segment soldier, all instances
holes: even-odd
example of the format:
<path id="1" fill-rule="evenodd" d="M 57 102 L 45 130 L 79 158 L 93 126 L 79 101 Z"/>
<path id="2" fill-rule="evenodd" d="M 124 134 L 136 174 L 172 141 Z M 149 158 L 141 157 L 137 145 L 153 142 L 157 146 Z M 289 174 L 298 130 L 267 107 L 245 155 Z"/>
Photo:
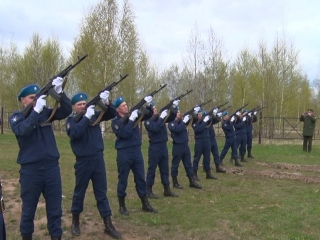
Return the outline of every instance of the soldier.
<path id="1" fill-rule="evenodd" d="M 248 151 L 247 157 L 250 158 L 254 158 L 252 154 L 252 148 L 253 132 L 252 134 L 253 128 L 253 123 L 257 122 L 257 111 L 252 112 L 254 113 L 250 112 L 247 115 L 247 123 L 246 127 L 247 131 L 247 153 Z M 247 111 L 246 109 L 245 111 Z"/>
<path id="2" fill-rule="evenodd" d="M 49 122 L 42 124 L 38 124 L 45 122 L 50 116 L 53 110 L 46 107 L 46 102 L 45 95 L 40 96 L 36 101 L 35 105 L 29 116 L 26 119 L 21 112 L 16 111 L 10 118 L 11 129 L 16 136 L 19 146 L 19 152 L 17 161 L 21 166 L 20 171 L 20 194 L 22 201 L 22 208 L 20 228 L 22 239 L 26 240 L 30 240 L 34 231 L 34 219 L 37 206 L 41 192 L 44 197 L 46 204 L 46 209 L 48 222 L 47 225 L 52 240 L 61 239 L 62 232 L 61 223 L 62 210 L 61 206 L 62 198 L 62 189 L 59 162 L 60 157 L 54 135 L 51 121 L 64 119 L 71 114 L 72 108 L 70 100 L 62 90 L 63 78 L 57 77 L 52 82 L 55 91 L 61 95 L 60 107 L 58 108 L 53 117 Z M 39 86 L 34 83 L 23 88 L 18 95 L 18 100 L 22 102 L 23 106 L 26 107 L 34 101 L 36 95 L 40 90 Z"/>
<path id="3" fill-rule="evenodd" d="M 247 136 L 246 122 L 247 118 L 246 114 L 248 113 L 245 110 L 243 114 L 239 111 L 237 112 L 236 113 L 236 118 L 234 128 L 235 128 L 236 140 L 236 145 L 238 150 L 239 148 L 240 161 L 242 162 L 246 162 L 246 160 L 244 158 L 246 152 Z"/>
<path id="4" fill-rule="evenodd" d="M 194 156 L 193 167 L 194 177 L 196 181 L 200 181 L 199 177 L 197 176 L 197 172 L 200 159 L 203 154 L 203 161 L 204 169 L 206 173 L 206 179 L 217 179 L 216 177 L 211 174 L 210 159 L 210 145 L 208 129 L 207 127 L 209 122 L 209 116 L 206 116 L 206 112 L 202 110 L 201 109 L 201 108 L 196 106 L 194 109 L 197 114 L 197 121 L 195 121 L 192 125 L 192 127 L 194 131 L 195 145 L 194 150 Z"/>
<path id="5" fill-rule="evenodd" d="M 169 123 L 168 127 L 170 131 L 173 142 L 172 155 L 172 159 L 171 174 L 173 182 L 173 188 L 183 189 L 183 186 L 180 185 L 177 178 L 178 176 L 178 169 L 180 161 L 182 160 L 187 176 L 189 180 L 189 186 L 192 188 L 202 189 L 202 187 L 196 182 L 194 178 L 192 165 L 191 158 L 191 154 L 190 149 L 188 144 L 189 138 L 187 128 L 188 123 L 190 120 L 190 116 L 186 115 L 183 119 L 179 110 L 178 111 L 175 120 Z"/>
<path id="6" fill-rule="evenodd" d="M 235 161 L 235 166 L 241 167 L 243 166 L 239 163 L 237 149 L 235 136 L 235 132 L 234 125 L 235 117 L 233 116 L 230 118 L 227 111 L 226 111 L 222 113 L 223 118 L 222 127 L 222 128 L 225 134 L 225 138 L 226 138 L 225 144 L 222 150 L 220 156 L 220 158 L 221 164 L 231 146 L 232 153 L 231 151 L 232 157 Z"/>
<path id="7" fill-rule="evenodd" d="M 74 95 L 71 100 L 72 106 L 73 104 L 74 113 L 68 117 L 66 124 L 66 129 L 67 133 L 70 138 L 70 144 L 73 152 L 76 157 L 76 162 L 74 166 L 76 178 L 71 210 L 72 216 L 72 222 L 71 231 L 72 235 L 77 236 L 81 235 L 80 228 L 79 217 L 83 209 L 83 204 L 87 187 L 88 187 L 89 181 L 91 180 L 95 197 L 100 215 L 104 222 L 104 232 L 112 237 L 117 239 L 122 238 L 120 234 L 115 228 L 112 223 L 111 216 L 112 214 L 107 196 L 107 183 L 106 170 L 103 151 L 104 151 L 104 145 L 100 125 L 98 124 L 92 125 L 96 120 L 102 111 L 94 111 L 94 105 L 89 106 L 86 110 L 86 105 L 87 95 L 81 92 Z M 107 106 L 107 110 L 103 115 L 100 122 L 109 120 L 115 117 L 116 115 L 115 107 L 109 101 L 109 91 L 105 91 L 100 94 L 101 102 Z M 78 122 L 75 121 L 74 116 L 80 113 L 86 113 Z"/>
<path id="8" fill-rule="evenodd" d="M 3 214 L 3 213 L 5 210 L 4 202 L 2 194 L 2 188 L 1 179 L 0 181 L 0 240 L 6 240 L 6 228 L 4 219 Z"/>
<path id="9" fill-rule="evenodd" d="M 117 116 L 112 121 L 112 129 L 116 136 L 115 147 L 117 150 L 118 183 L 117 190 L 117 194 L 120 208 L 119 210 L 122 215 L 130 215 L 125 205 L 126 190 L 128 182 L 129 171 L 132 170 L 136 186 L 136 190 L 142 202 L 142 210 L 154 213 L 159 212 L 149 204 L 147 194 L 147 188 L 145 178 L 144 162 L 141 150 L 142 139 L 141 138 L 139 125 L 135 126 L 135 122 L 138 117 L 138 109 L 132 111 L 128 120 L 122 123 L 122 118 L 126 116 L 129 112 L 128 107 L 123 97 L 117 97 L 113 103 L 116 108 Z M 144 99 L 149 107 L 146 108 L 147 112 L 142 119 L 142 121 L 151 117 L 153 112 L 150 106 L 152 100 L 152 96 L 146 96 Z"/>
<path id="10" fill-rule="evenodd" d="M 170 187 L 169 174 L 169 161 L 168 150 L 167 146 L 168 136 L 166 124 L 167 121 L 171 121 L 175 119 L 179 102 L 179 100 L 175 100 L 170 110 L 170 116 L 167 117 L 168 113 L 168 109 L 163 110 L 159 117 L 158 111 L 153 102 L 152 104 L 153 110 L 153 116 L 144 122 L 145 127 L 148 133 L 149 140 L 148 157 L 148 168 L 146 177 L 146 181 L 148 190 L 148 198 L 160 198 L 155 194 L 153 192 L 152 188 L 154 184 L 155 180 L 155 176 L 157 165 L 160 171 L 161 182 L 164 188 L 164 197 L 178 197 L 178 195 L 171 191 Z"/>
<path id="11" fill-rule="evenodd" d="M 211 147 L 210 149 L 213 156 L 214 161 L 217 173 L 226 173 L 226 172 L 221 166 L 219 151 L 217 143 L 216 138 L 214 127 L 213 125 L 216 124 L 221 121 L 221 117 L 222 113 L 220 111 L 218 114 L 218 108 L 215 108 L 213 111 L 212 117 L 209 125 L 208 126 L 209 138 Z"/>
<path id="12" fill-rule="evenodd" d="M 312 149 L 312 140 L 314 132 L 315 126 L 316 118 L 312 109 L 308 109 L 307 112 L 306 112 L 300 116 L 300 121 L 303 122 L 304 122 L 303 129 L 303 151 L 307 152 L 308 151 L 310 153 Z"/>

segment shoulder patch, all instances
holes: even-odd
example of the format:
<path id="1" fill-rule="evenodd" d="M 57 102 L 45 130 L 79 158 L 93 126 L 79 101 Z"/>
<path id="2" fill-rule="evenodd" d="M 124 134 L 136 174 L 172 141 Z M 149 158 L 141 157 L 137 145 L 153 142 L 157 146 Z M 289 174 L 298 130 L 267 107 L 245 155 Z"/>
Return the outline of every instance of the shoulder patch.
<path id="1" fill-rule="evenodd" d="M 66 128 L 69 129 L 70 127 L 70 123 L 67 123 Z"/>
<path id="2" fill-rule="evenodd" d="M 197 126 L 195 125 L 197 124 L 193 124 L 193 127 Z"/>
<path id="3" fill-rule="evenodd" d="M 148 121 L 146 121 L 146 124 L 149 125 L 151 123 Z"/>
<path id="4" fill-rule="evenodd" d="M 171 123 L 171 126 L 174 126 L 174 123 Z"/>
<path id="5" fill-rule="evenodd" d="M 114 127 L 117 131 L 119 128 L 120 127 L 116 124 L 115 123 Z"/>

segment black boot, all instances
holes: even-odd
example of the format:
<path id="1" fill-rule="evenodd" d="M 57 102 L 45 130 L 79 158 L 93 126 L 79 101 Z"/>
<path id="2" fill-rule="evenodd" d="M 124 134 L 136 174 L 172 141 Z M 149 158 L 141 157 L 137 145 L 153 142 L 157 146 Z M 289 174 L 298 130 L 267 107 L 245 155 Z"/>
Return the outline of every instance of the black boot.
<path id="1" fill-rule="evenodd" d="M 235 166 L 239 167 L 243 167 L 240 163 L 238 159 L 234 159 L 235 161 Z"/>
<path id="2" fill-rule="evenodd" d="M 147 196 L 143 197 L 141 197 L 142 206 L 142 210 L 148 212 L 156 213 L 159 212 L 155 209 L 149 204 Z"/>
<path id="3" fill-rule="evenodd" d="M 217 178 L 211 174 L 211 170 L 209 169 L 210 170 L 206 170 L 206 179 L 215 179 L 216 181 Z"/>
<path id="4" fill-rule="evenodd" d="M 200 181 L 200 180 L 197 175 L 197 170 L 193 170 L 194 178 L 195 181 Z"/>
<path id="5" fill-rule="evenodd" d="M 73 236 L 79 236 L 81 234 L 80 230 L 79 215 L 80 214 L 72 214 L 72 221 L 71 232 Z"/>
<path id="6" fill-rule="evenodd" d="M 192 188 L 202 189 L 202 186 L 197 183 L 194 179 L 194 176 L 188 176 L 189 182 L 190 185 L 188 185 Z"/>
<path id="7" fill-rule="evenodd" d="M 241 156 L 241 162 L 246 162 L 248 161 L 244 159 L 244 156 Z"/>
<path id="8" fill-rule="evenodd" d="M 170 186 L 171 185 L 167 184 L 162 186 L 164 186 L 164 196 L 167 197 L 178 197 L 179 195 L 174 193 L 174 192 L 171 191 Z"/>
<path id="9" fill-rule="evenodd" d="M 248 153 L 247 157 L 250 158 L 254 158 L 251 153 L 251 148 L 249 151 L 248 149 Z"/>
<path id="10" fill-rule="evenodd" d="M 110 236 L 115 239 L 119 239 L 121 238 L 121 234 L 117 231 L 113 225 L 111 220 L 111 216 L 107 216 L 103 218 L 105 227 L 104 232 L 105 233 L 109 235 Z"/>
<path id="11" fill-rule="evenodd" d="M 61 240 L 61 236 L 55 237 L 51 236 L 51 240 Z"/>
<path id="12" fill-rule="evenodd" d="M 183 189 L 183 186 L 180 185 L 178 181 L 177 176 L 172 176 L 173 186 L 173 188 Z"/>
<path id="13" fill-rule="evenodd" d="M 123 215 L 124 215 L 128 216 L 129 214 L 129 213 L 126 208 L 125 203 L 125 197 L 118 197 L 119 203 L 119 212 Z"/>
<path id="14" fill-rule="evenodd" d="M 216 168 L 216 172 L 219 173 L 226 173 L 226 172 L 222 167 L 221 169 L 221 164 L 219 165 L 220 164 L 215 164 Z"/>
<path id="15" fill-rule="evenodd" d="M 147 187 L 148 191 L 148 195 L 147 193 L 148 198 L 157 199 L 159 198 L 159 196 L 153 193 L 152 189 L 152 185 L 148 185 Z"/>
<path id="16" fill-rule="evenodd" d="M 22 236 L 22 240 L 32 240 L 32 235 L 28 236 Z"/>

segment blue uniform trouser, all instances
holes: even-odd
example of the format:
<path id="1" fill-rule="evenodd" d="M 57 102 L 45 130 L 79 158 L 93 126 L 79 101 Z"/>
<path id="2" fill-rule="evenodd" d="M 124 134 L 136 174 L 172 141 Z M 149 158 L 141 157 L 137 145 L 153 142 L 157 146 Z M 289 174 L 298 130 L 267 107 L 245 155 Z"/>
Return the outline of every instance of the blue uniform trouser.
<path id="1" fill-rule="evenodd" d="M 213 156 L 214 162 L 216 165 L 220 165 L 220 159 L 218 147 L 217 142 L 215 138 L 211 138 L 213 139 L 210 139 L 211 147 L 211 149 L 210 149 Z"/>
<path id="2" fill-rule="evenodd" d="M 147 196 L 147 188 L 145 178 L 145 174 L 143 157 L 142 155 L 140 146 L 129 147 L 131 148 L 119 149 L 117 151 L 117 160 L 118 174 L 117 197 L 126 197 L 126 190 L 128 183 L 128 178 L 130 170 L 132 170 L 134 178 L 135 185 L 139 198 Z"/>
<path id="3" fill-rule="evenodd" d="M 203 155 L 203 165 L 205 170 L 210 170 L 210 143 L 209 139 L 196 139 L 195 144 L 194 153 L 193 170 L 198 170 L 198 167 L 201 156 Z"/>
<path id="4" fill-rule="evenodd" d="M 188 177 L 189 177 L 193 176 L 193 172 L 191 158 L 191 153 L 188 144 L 178 144 L 174 143 L 173 145 L 172 152 L 172 161 L 171 172 L 171 176 L 175 177 L 178 176 L 178 172 L 179 164 L 181 160 L 183 164 Z"/>
<path id="5" fill-rule="evenodd" d="M 72 203 L 71 212 L 74 214 L 80 214 L 83 210 L 83 204 L 85 196 L 86 190 L 88 186 L 90 179 L 92 183 L 94 195 L 97 203 L 97 207 L 102 218 L 106 217 L 111 215 L 111 211 L 108 200 L 107 195 L 107 183 L 105 163 L 102 152 L 100 155 L 90 159 L 85 159 L 77 160 L 74 166 L 75 170 L 76 181 Z"/>
<path id="6" fill-rule="evenodd" d="M 20 228 L 21 236 L 29 236 L 33 234 L 34 230 L 34 222 L 33 222 L 38 203 L 41 193 L 42 193 L 46 203 L 47 223 L 47 227 L 50 235 L 54 237 L 61 236 L 62 234 L 61 224 L 62 210 L 61 204 L 62 200 L 62 189 L 60 171 L 59 165 L 43 166 L 33 165 L 33 167 L 26 166 L 22 166 L 20 170 L 20 180 L 19 180 L 21 187 L 20 194 L 22 201 L 22 210 Z"/>
<path id="7" fill-rule="evenodd" d="M 6 240 L 6 231 L 5 224 L 4 220 L 3 215 L 4 214 L 0 213 L 0 240 Z"/>
<path id="8" fill-rule="evenodd" d="M 252 148 L 252 139 L 253 141 L 252 132 L 252 126 L 251 124 L 251 128 L 249 124 L 247 127 L 247 144 L 246 142 L 247 146 L 247 150 L 251 150 Z"/>
<path id="9" fill-rule="evenodd" d="M 157 143 L 159 144 L 150 143 L 148 151 L 148 168 L 147 172 L 146 181 L 147 185 L 151 186 L 154 185 L 155 179 L 155 174 L 157 166 L 159 166 L 161 181 L 162 185 L 168 185 L 170 184 L 169 179 L 169 161 L 168 150 L 166 142 L 162 143 Z"/>
<path id="10" fill-rule="evenodd" d="M 246 151 L 247 137 L 246 133 L 241 133 L 236 135 L 237 149 L 239 149 L 239 155 L 241 156 L 245 156 Z"/>
<path id="11" fill-rule="evenodd" d="M 232 154 L 233 159 L 238 159 L 238 156 L 236 142 L 235 136 L 231 137 L 226 138 L 225 144 L 220 155 L 220 161 L 222 158 L 222 161 L 225 157 L 230 147 L 232 151 L 231 155 Z"/>

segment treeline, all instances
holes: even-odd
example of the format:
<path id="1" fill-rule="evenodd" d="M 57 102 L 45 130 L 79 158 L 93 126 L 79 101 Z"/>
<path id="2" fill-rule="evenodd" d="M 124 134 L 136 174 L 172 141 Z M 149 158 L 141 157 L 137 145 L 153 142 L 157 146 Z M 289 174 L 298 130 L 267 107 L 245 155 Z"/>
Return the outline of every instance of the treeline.
<path id="1" fill-rule="evenodd" d="M 64 56 L 61 44 L 55 37 L 44 40 L 35 32 L 22 54 L 18 52 L 17 45 L 13 41 L 10 46 L 0 46 L 0 105 L 9 111 L 21 108 L 16 97 L 21 88 L 30 83 L 38 83 L 42 88 L 48 80 L 71 63 L 76 61 L 78 56 L 88 53 L 89 57 L 69 74 L 65 91 L 70 97 L 78 91 L 85 91 L 92 97 L 107 85 L 120 79 L 120 75 L 128 73 L 129 77 L 112 90 L 112 98 L 122 94 L 131 107 L 146 94 L 156 89 L 162 84 L 167 83 L 167 88 L 159 93 L 155 98 L 157 105 L 164 105 L 171 99 L 191 89 L 194 91 L 179 103 L 181 111 L 186 111 L 197 103 L 212 99 L 212 104 L 209 108 L 227 101 L 232 105 L 230 111 L 248 102 L 248 109 L 264 105 L 264 116 L 285 117 L 297 117 L 308 108 L 313 108 L 317 114 L 319 110 L 319 99 L 320 80 L 315 80 L 315 88 L 311 89 L 309 80 L 300 68 L 298 51 L 290 41 L 284 36 L 276 36 L 272 48 L 263 42 L 257 43 L 257 50 L 243 49 L 232 62 L 224 48 L 222 39 L 210 28 L 206 37 L 200 36 L 196 25 L 191 32 L 190 37 L 186 42 L 186 50 L 181 59 L 181 63 L 172 63 L 170 67 L 162 70 L 150 61 L 147 53 L 143 48 L 134 20 L 135 16 L 128 1 L 124 0 L 121 9 L 116 0 L 101 1 L 91 8 L 82 20 L 78 35 L 74 40 L 73 47 L 68 57 Z"/>

